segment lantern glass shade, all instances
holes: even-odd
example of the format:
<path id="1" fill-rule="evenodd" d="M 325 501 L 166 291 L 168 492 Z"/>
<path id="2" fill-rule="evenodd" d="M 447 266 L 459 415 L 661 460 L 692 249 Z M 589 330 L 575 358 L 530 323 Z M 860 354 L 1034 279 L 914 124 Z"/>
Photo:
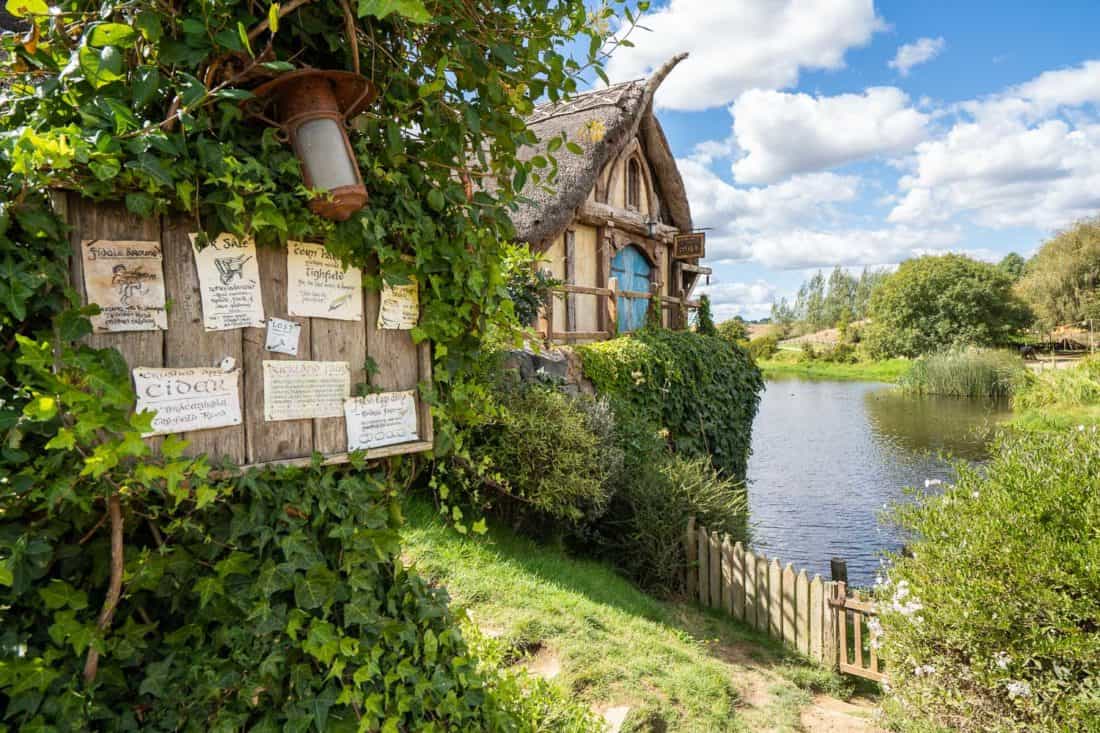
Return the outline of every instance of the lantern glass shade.
<path id="1" fill-rule="evenodd" d="M 328 191 L 345 186 L 355 186 L 360 185 L 358 174 L 350 154 L 344 133 L 338 121 L 330 118 L 322 118 L 305 121 L 292 133 L 295 150 L 305 170 L 306 179 L 310 182 L 312 188 Z"/>

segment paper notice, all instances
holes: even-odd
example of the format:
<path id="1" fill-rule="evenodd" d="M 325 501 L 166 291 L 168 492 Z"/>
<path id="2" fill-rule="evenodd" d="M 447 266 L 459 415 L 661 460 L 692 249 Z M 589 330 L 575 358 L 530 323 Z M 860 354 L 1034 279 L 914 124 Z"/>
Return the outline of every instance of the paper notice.
<path id="1" fill-rule="evenodd" d="M 255 242 L 251 239 L 241 239 L 225 232 L 200 250 L 196 245 L 198 234 L 190 234 L 200 286 L 204 326 L 205 331 L 218 331 L 250 327 L 264 327 L 264 315 Z"/>
<path id="2" fill-rule="evenodd" d="M 82 240 L 81 253 L 87 302 L 98 304 L 102 312 L 90 319 L 95 332 L 154 331 L 167 329 L 167 321 L 162 250 L 158 241 L 103 240 Z"/>
<path id="3" fill-rule="evenodd" d="M 239 395 L 240 369 L 226 371 L 219 367 L 170 368 L 135 367 L 132 371 L 137 399 L 136 411 L 155 411 L 155 415 L 149 435 L 160 435 L 240 425 L 242 421 Z"/>
<path id="4" fill-rule="evenodd" d="M 337 258 L 326 251 L 323 245 L 291 241 L 288 245 L 288 313 L 293 316 L 358 321 L 363 320 L 362 274 L 359 268 L 350 267 L 345 269 Z"/>
<path id="5" fill-rule="evenodd" d="M 302 361 L 265 361 L 263 362 L 264 384 L 264 421 L 273 421 L 336 417 L 342 417 L 344 401 L 350 397 L 350 371 L 348 362 Z"/>
<path id="6" fill-rule="evenodd" d="M 265 348 L 267 351 L 297 356 L 302 324 L 296 322 L 273 317 L 267 319 L 267 328 Z"/>
<path id="7" fill-rule="evenodd" d="M 414 283 L 405 285 L 383 285 L 380 296 L 380 305 L 377 326 L 379 330 L 385 329 L 394 330 L 408 330 L 413 328 L 417 325 L 419 318 L 418 286 Z"/>
<path id="8" fill-rule="evenodd" d="M 348 450 L 369 449 L 419 440 L 417 416 L 417 403 L 415 390 L 374 394 L 364 397 L 349 398 L 344 404 L 348 439 Z"/>

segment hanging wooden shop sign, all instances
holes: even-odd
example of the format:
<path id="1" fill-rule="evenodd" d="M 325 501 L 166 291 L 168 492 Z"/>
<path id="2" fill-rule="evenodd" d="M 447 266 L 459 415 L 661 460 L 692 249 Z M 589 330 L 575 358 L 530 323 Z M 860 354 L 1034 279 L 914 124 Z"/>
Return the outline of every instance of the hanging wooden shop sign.
<path id="1" fill-rule="evenodd" d="M 705 232 L 695 232 L 693 233 L 676 235 L 674 246 L 674 259 L 695 259 L 705 257 Z"/>
<path id="2" fill-rule="evenodd" d="M 213 464 L 227 460 L 241 467 L 278 464 L 308 465 L 319 452 L 327 464 L 347 461 L 350 451 L 363 451 L 367 459 L 430 450 L 433 438 L 432 417 L 418 387 L 432 383 L 430 344 L 413 344 L 411 330 L 419 318 L 416 285 L 387 289 L 386 293 L 364 287 L 364 281 L 380 281 L 377 268 L 346 268 L 318 243 L 293 242 L 282 248 L 257 247 L 252 241 L 220 236 L 204 248 L 194 247 L 196 225 L 190 220 L 135 217 L 119 203 L 92 203 L 72 193 L 57 195 L 55 204 L 71 228 L 71 281 L 85 303 L 97 303 L 102 309 L 86 342 L 94 348 L 117 348 L 131 370 L 138 398 L 135 409 L 156 412 L 150 436 L 178 435 L 188 442 L 187 455 L 206 454 Z M 352 397 L 368 384 L 370 396 Z M 161 439 L 149 437 L 155 450 Z"/>

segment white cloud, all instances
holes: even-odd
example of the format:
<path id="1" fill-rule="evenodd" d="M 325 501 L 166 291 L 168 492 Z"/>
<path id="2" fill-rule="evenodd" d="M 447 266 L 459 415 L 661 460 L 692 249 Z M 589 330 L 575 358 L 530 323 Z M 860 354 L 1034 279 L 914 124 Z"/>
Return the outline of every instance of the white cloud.
<path id="1" fill-rule="evenodd" d="M 721 282 L 700 286 L 696 291 L 697 295 L 706 295 L 711 299 L 713 317 L 719 322 L 738 315 L 750 319 L 756 319 L 769 315 L 772 302 L 776 299 L 776 288 L 762 279 L 751 283 L 735 282 Z"/>
<path id="2" fill-rule="evenodd" d="M 947 45 L 943 37 L 934 38 L 924 37 L 911 44 L 905 44 L 899 47 L 894 58 L 888 64 L 889 68 L 897 69 L 902 76 L 907 76 L 913 67 L 928 62 L 940 54 Z"/>
<path id="3" fill-rule="evenodd" d="M 902 197 L 887 217 L 890 222 L 907 224 L 946 221 L 961 217 L 988 228 L 1033 227 L 1050 231 L 1100 211 L 1100 118 L 1094 105 L 1100 101 L 1100 62 L 1090 61 L 1072 69 L 1048 72 L 997 95 L 961 105 L 955 121 L 942 136 L 917 145 L 909 173 L 898 182 Z"/>
<path id="4" fill-rule="evenodd" d="M 606 70 L 615 81 L 645 76 L 673 55 L 686 51 L 691 54 L 662 85 L 657 97 L 657 106 L 685 110 L 700 110 L 728 104 L 745 91 L 755 88 L 778 89 L 796 84 L 801 69 L 838 69 L 843 67 L 845 51 L 866 44 L 874 33 L 886 27 L 874 10 L 873 0 L 673 0 L 666 6 L 643 17 L 642 24 L 653 33 L 638 30 L 631 39 L 637 46 L 616 50 Z"/>
<path id="5" fill-rule="evenodd" d="M 733 132 L 737 147 L 746 154 L 732 165 L 735 178 L 742 183 L 772 183 L 794 174 L 822 170 L 878 155 L 907 151 L 927 136 L 930 116 L 910 107 L 908 95 L 895 87 L 872 87 L 859 94 L 845 94 L 829 97 L 756 90 L 744 93 L 729 110 L 734 117 Z"/>

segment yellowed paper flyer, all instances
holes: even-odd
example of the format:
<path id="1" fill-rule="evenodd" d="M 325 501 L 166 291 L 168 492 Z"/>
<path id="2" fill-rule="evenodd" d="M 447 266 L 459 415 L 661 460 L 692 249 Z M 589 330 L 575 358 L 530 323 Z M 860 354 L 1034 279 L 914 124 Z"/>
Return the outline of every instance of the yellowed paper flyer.
<path id="1" fill-rule="evenodd" d="M 182 368 L 135 367 L 132 371 L 137 399 L 136 411 L 152 411 L 156 413 L 152 424 L 153 430 L 146 435 L 161 435 L 240 425 L 242 421 L 239 389 L 241 370 L 214 367 Z"/>
<path id="2" fill-rule="evenodd" d="M 411 390 L 407 391 L 382 393 L 348 399 L 344 406 L 348 438 L 348 451 L 375 448 L 419 440 L 416 392 Z"/>
<path id="3" fill-rule="evenodd" d="M 162 249 L 158 241 L 106 240 L 82 240 L 81 248 L 84 282 L 88 303 L 99 304 L 101 313 L 90 318 L 95 333 L 167 330 L 167 322 Z"/>
<path id="4" fill-rule="evenodd" d="M 378 330 L 409 330 L 415 327 L 419 320 L 419 309 L 418 288 L 415 283 L 404 285 L 383 285 L 380 295 L 380 304 L 377 325 Z"/>
<path id="5" fill-rule="evenodd" d="M 260 328 L 264 326 L 264 314 L 255 242 L 251 239 L 242 239 L 225 232 L 200 250 L 196 245 L 198 234 L 190 234 L 200 287 L 205 331 L 218 331 L 250 327 Z"/>
<path id="6" fill-rule="evenodd" d="M 360 268 L 350 267 L 345 269 L 338 259 L 332 255 L 320 244 L 290 241 L 288 245 L 288 310 L 290 315 L 303 317 L 358 321 L 363 319 L 362 274 Z"/>
<path id="7" fill-rule="evenodd" d="M 350 370 L 348 362 L 308 361 L 265 361 L 263 363 L 264 385 L 264 420 L 269 421 L 294 420 L 312 418 L 342 417 L 344 402 L 350 397 Z"/>

